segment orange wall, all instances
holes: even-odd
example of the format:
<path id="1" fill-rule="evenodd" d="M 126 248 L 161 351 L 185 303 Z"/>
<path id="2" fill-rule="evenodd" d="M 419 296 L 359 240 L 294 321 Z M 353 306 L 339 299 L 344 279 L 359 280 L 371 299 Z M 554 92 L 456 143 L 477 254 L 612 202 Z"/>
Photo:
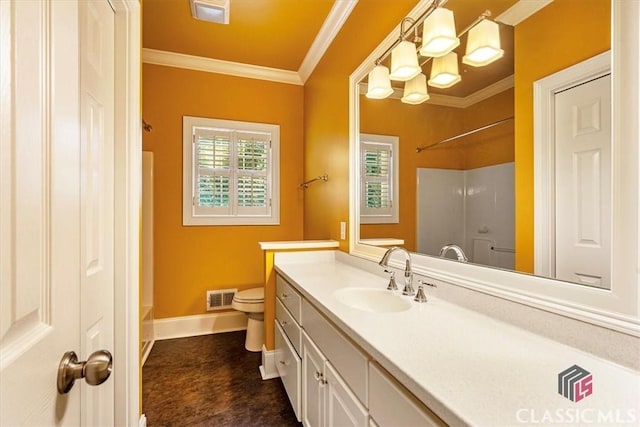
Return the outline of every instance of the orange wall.
<path id="1" fill-rule="evenodd" d="M 513 123 L 506 123 L 490 130 L 417 153 L 416 147 L 431 144 L 472 129 L 509 117 L 513 115 L 513 90 L 510 89 L 465 109 L 432 105 L 427 103 L 418 105 L 407 105 L 396 99 L 371 100 L 361 95 L 360 112 L 361 132 L 366 133 L 399 136 L 400 219 L 398 224 L 371 224 L 361 225 L 361 238 L 386 237 L 402 238 L 406 248 L 413 251 L 416 245 L 417 209 L 416 205 L 417 183 L 417 168 L 434 168 L 466 170 L 513 161 Z"/>
<path id="2" fill-rule="evenodd" d="M 154 306 L 156 319 L 206 313 L 205 305 L 206 290 L 236 287 L 241 289 L 264 283 L 264 256 L 258 245 L 258 241 L 298 240 L 303 238 L 303 194 L 298 187 L 303 178 L 303 88 L 298 86 L 160 66 L 143 64 L 143 118 L 154 127 L 152 132 L 143 134 L 143 149 L 154 152 L 154 249 L 155 253 L 154 274 Z M 281 159 L 280 184 L 280 226 L 182 226 L 182 115 L 279 124 L 280 128 L 280 155 Z"/>
<path id="3" fill-rule="evenodd" d="M 305 146 L 304 165 L 305 177 L 309 179 L 327 172 L 329 179 L 326 183 L 313 184 L 305 191 L 304 214 L 304 239 L 339 239 L 340 221 L 349 221 L 349 76 L 386 36 L 415 5 L 415 0 L 382 1 L 378 0 L 360 0 L 307 82 L 304 89 L 304 132 Z M 348 239 L 340 242 L 340 250 L 349 251 Z"/>
<path id="4" fill-rule="evenodd" d="M 530 18 L 516 26 L 515 35 L 515 82 L 516 120 L 515 125 L 516 145 L 515 149 L 516 201 L 516 271 L 533 272 L 534 207 L 533 202 L 533 82 L 576 63 L 591 57 L 610 48 L 610 2 L 603 0 L 557 0 Z"/>

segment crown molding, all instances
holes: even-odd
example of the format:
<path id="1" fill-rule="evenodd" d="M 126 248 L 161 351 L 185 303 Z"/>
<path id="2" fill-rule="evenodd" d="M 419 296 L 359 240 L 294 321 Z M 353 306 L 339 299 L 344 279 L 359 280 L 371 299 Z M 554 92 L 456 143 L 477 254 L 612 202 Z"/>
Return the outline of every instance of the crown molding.
<path id="1" fill-rule="evenodd" d="M 471 94 L 465 97 L 457 97 L 448 95 L 436 94 L 431 94 L 426 103 L 435 105 L 458 108 L 466 108 L 485 100 L 504 91 L 514 87 L 514 75 L 509 76 Z M 400 100 L 403 95 L 403 89 L 395 88 L 393 92 L 388 98 Z M 367 89 L 366 84 L 360 82 L 359 87 L 359 93 L 365 96 Z"/>
<path id="2" fill-rule="evenodd" d="M 495 20 L 507 25 L 514 26 L 525 20 L 552 2 L 554 0 L 519 0 L 517 3 L 495 18 Z"/>
<path id="3" fill-rule="evenodd" d="M 514 87 L 514 75 L 510 75 L 490 85 L 475 92 L 464 98 L 463 97 L 465 105 L 463 108 L 473 105 Z"/>
<path id="4" fill-rule="evenodd" d="M 144 63 L 187 69 L 206 72 L 230 75 L 241 77 L 271 81 L 281 83 L 300 85 L 304 84 L 297 72 L 266 67 L 220 60 L 183 54 L 144 48 L 142 49 L 142 59 Z"/>
<path id="5" fill-rule="evenodd" d="M 358 2 L 358 0 L 336 0 L 330 12 L 305 57 L 298 71 L 299 78 L 305 83 L 309 77 L 350 14 Z"/>

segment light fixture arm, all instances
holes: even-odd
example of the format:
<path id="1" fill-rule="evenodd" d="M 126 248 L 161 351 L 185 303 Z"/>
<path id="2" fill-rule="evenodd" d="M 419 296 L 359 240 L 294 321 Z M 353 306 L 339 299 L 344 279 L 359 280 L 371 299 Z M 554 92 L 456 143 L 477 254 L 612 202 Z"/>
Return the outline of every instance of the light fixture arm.
<path id="1" fill-rule="evenodd" d="M 381 64 L 391 53 L 395 47 L 399 44 L 406 38 L 406 34 L 412 31 L 428 17 L 435 10 L 439 7 L 443 6 L 448 0 L 434 0 L 425 11 L 418 18 L 414 20 L 410 18 L 405 18 L 401 23 L 401 37 L 397 40 L 388 48 L 385 51 L 375 62 L 376 66 L 377 65 Z M 406 19 L 411 19 L 412 23 L 407 29 L 403 29 L 404 23 Z"/>
<path id="2" fill-rule="evenodd" d="M 460 38 L 481 22 L 486 19 L 490 17 L 491 17 L 492 14 L 490 10 L 485 10 L 477 19 L 458 34 L 459 39 Z"/>
<path id="3" fill-rule="evenodd" d="M 401 41 L 406 40 L 407 36 L 411 31 L 405 31 L 404 26 L 407 21 L 411 24 L 409 29 L 414 28 L 417 30 L 417 26 L 413 25 L 416 21 L 412 18 L 410 17 L 406 17 L 402 20 L 401 25 L 401 27 L 399 40 Z"/>

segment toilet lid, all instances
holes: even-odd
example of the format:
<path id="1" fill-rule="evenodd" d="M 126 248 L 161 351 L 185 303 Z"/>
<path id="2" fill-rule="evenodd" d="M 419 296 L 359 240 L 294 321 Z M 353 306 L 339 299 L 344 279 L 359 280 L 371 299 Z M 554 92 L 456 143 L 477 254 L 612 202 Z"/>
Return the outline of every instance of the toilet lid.
<path id="1" fill-rule="evenodd" d="M 247 302 L 264 301 L 264 287 L 260 287 L 258 288 L 254 288 L 238 292 L 234 295 L 234 300 L 240 302 Z"/>

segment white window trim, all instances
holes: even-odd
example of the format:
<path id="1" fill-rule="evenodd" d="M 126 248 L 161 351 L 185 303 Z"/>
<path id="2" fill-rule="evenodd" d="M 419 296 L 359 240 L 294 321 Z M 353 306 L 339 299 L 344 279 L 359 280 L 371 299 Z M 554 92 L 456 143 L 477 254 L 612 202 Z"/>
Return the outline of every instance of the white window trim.
<path id="1" fill-rule="evenodd" d="M 279 125 L 235 121 L 187 116 L 183 116 L 183 222 L 183 226 L 252 225 L 279 225 L 280 221 L 279 172 L 279 143 L 280 129 Z M 197 173 L 194 169 L 194 156 L 193 126 L 200 127 L 207 127 L 234 130 L 239 132 L 248 131 L 271 133 L 271 161 L 269 166 L 271 210 L 270 215 L 218 215 L 197 213 L 194 208 L 193 202 L 195 195 L 194 181 Z"/>
<path id="2" fill-rule="evenodd" d="M 399 223 L 399 190 L 398 186 L 399 178 L 399 137 L 387 135 L 364 134 L 360 134 L 359 153 L 362 153 L 362 148 L 364 144 L 378 143 L 391 146 L 391 177 L 390 190 L 392 206 L 386 213 L 377 215 L 363 213 L 362 199 L 360 199 L 360 224 L 392 224 Z M 360 175 L 360 188 L 364 188 L 364 183 L 361 170 Z"/>

